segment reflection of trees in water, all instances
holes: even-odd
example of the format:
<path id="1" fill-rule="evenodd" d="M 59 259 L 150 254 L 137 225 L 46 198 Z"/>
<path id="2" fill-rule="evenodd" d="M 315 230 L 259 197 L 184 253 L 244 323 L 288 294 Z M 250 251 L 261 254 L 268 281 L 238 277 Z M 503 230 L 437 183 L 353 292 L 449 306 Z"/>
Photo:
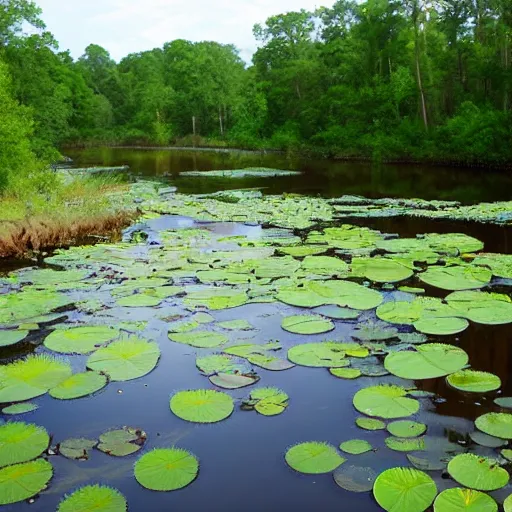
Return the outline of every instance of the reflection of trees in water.
<path id="1" fill-rule="evenodd" d="M 463 393 L 448 386 L 444 378 L 416 382 L 419 388 L 436 393 L 447 401 L 436 405 L 436 412 L 442 415 L 463 417 L 473 420 L 477 417 L 492 410 L 500 410 L 493 403 L 495 396 L 512 396 L 512 380 L 511 376 L 512 368 L 512 332 L 510 325 L 496 326 L 489 326 L 472 324 L 466 331 L 455 337 L 446 337 L 443 342 L 456 344 L 465 350 L 469 356 L 469 363 L 474 370 L 491 372 L 499 376 L 502 381 L 502 395 L 498 395 L 494 392 L 485 394 L 475 393 Z"/>

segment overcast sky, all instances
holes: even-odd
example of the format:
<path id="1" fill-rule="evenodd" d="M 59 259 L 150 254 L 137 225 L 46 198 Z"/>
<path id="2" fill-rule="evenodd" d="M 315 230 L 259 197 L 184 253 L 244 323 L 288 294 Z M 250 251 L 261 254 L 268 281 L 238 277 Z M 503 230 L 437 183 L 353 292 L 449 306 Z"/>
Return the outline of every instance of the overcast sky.
<path id="1" fill-rule="evenodd" d="M 60 44 L 60 50 L 71 50 L 72 56 L 76 58 L 83 54 L 85 47 L 91 43 L 99 44 L 108 50 L 114 59 L 118 60 L 130 53 L 146 50 L 162 46 L 165 42 L 180 38 L 194 41 L 211 40 L 223 43 L 232 43 L 238 47 L 244 60 L 249 61 L 256 48 L 256 43 L 252 35 L 252 28 L 255 23 L 263 23 L 269 16 L 289 11 L 304 9 L 311 10 L 321 5 L 332 5 L 335 0 L 66 0 L 36 0 L 43 10 L 43 19 Z"/>

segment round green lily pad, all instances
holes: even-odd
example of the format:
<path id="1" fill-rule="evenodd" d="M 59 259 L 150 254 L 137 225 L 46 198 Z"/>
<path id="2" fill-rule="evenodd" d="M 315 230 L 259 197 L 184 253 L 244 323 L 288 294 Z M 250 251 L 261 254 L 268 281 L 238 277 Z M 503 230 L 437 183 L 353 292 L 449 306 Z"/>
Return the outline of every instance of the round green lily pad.
<path id="1" fill-rule="evenodd" d="M 319 343 L 308 343 L 297 345 L 289 349 L 288 354 L 288 359 L 294 363 L 302 366 L 317 367 L 325 367 L 338 368 L 347 366 L 351 363 L 345 358 L 346 352 L 344 349 L 345 344 L 341 344 L 333 342 L 321 342 Z"/>
<path id="2" fill-rule="evenodd" d="M 171 491 L 180 489 L 186 487 L 196 479 L 199 469 L 199 461 L 193 454 L 183 449 L 172 447 L 173 448 L 156 449 L 144 455 L 135 463 L 134 470 L 135 478 L 139 484 L 148 489 L 156 491 Z"/>
<path id="3" fill-rule="evenodd" d="M 503 506 L 504 504 L 504 512 L 512 512 L 512 494 L 505 499 Z"/>
<path id="4" fill-rule="evenodd" d="M 157 343 L 153 342 L 149 342 L 139 338 L 134 337 L 124 340 L 116 341 L 105 347 L 98 350 L 91 355 L 87 362 L 87 367 L 97 372 L 103 372 L 107 374 L 112 381 L 125 381 L 135 379 L 143 376 L 151 372 L 155 367 L 160 356 L 160 351 Z"/>
<path id="5" fill-rule="evenodd" d="M 333 474 L 334 479 L 337 485 L 346 490 L 353 492 L 367 492 L 372 490 L 377 474 L 370 468 L 343 464 L 336 469 Z"/>
<path id="6" fill-rule="evenodd" d="M 4 347 L 14 345 L 25 339 L 30 332 L 27 330 L 0 330 L 0 347 Z"/>
<path id="7" fill-rule="evenodd" d="M 320 442 L 305 442 L 293 446 L 286 451 L 285 459 L 288 465 L 295 470 L 302 473 L 311 474 L 319 474 L 331 472 L 346 461 L 340 456 L 335 447 L 326 443 Z"/>
<path id="8" fill-rule="evenodd" d="M 460 370 L 468 363 L 468 356 L 465 351 L 455 346 L 435 343 L 431 344 L 425 344 L 415 347 L 415 351 L 403 351 L 391 353 L 387 355 L 384 363 L 385 368 L 392 374 L 402 378 L 415 380 L 435 378 L 445 376 Z"/>
<path id="9" fill-rule="evenodd" d="M 375 481 L 373 491 L 376 500 L 383 509 L 389 512 L 424 512 L 433 502 L 437 494 L 437 490 L 436 485 L 430 476 L 423 472 L 416 469 L 398 467 L 389 469 L 380 474 Z"/>
<path id="10" fill-rule="evenodd" d="M 121 429 L 108 431 L 100 436 L 97 448 L 101 451 L 109 455 L 116 457 L 123 457 L 139 451 L 145 443 L 147 437 L 145 432 L 139 429 L 131 427 L 124 427 Z"/>
<path id="11" fill-rule="evenodd" d="M 219 387 L 226 389 L 237 389 L 255 384 L 260 380 L 260 377 L 253 373 L 247 374 L 239 374 L 227 373 L 219 372 L 218 374 L 209 376 L 209 379 L 211 383 Z"/>
<path id="12" fill-rule="evenodd" d="M 229 338 L 225 334 L 209 331 L 193 331 L 195 332 L 185 333 L 169 334 L 169 339 L 175 342 L 189 345 L 198 348 L 215 348 L 228 342 Z"/>
<path id="13" fill-rule="evenodd" d="M 0 506 L 23 501 L 34 496 L 43 490 L 50 480 L 53 474 L 53 469 L 51 464 L 43 459 L 38 459 L 30 462 L 8 466 L 0 469 Z"/>
<path id="14" fill-rule="evenodd" d="M 396 437 L 405 438 L 412 438 L 417 437 L 425 433 L 427 426 L 424 424 L 413 421 L 407 420 L 400 420 L 392 422 L 387 425 L 387 429 L 390 434 Z"/>
<path id="15" fill-rule="evenodd" d="M 484 491 L 490 491 L 502 488 L 509 482 L 509 475 L 507 471 L 500 467 L 498 461 L 484 457 L 469 453 L 463 453 L 455 456 L 448 464 L 448 471 L 451 477 L 459 483 L 469 488 Z"/>
<path id="16" fill-rule="evenodd" d="M 377 283 L 395 283 L 409 278 L 414 274 L 413 270 L 392 259 L 377 257 L 370 258 L 362 257 L 362 258 L 352 258 L 351 268 L 354 275 L 359 277 L 363 277 Z"/>
<path id="17" fill-rule="evenodd" d="M 187 421 L 201 423 L 213 423 L 224 420 L 231 415 L 234 409 L 233 399 L 225 393 L 217 391 L 200 389 L 196 390 L 182 391 L 175 394 L 170 401 L 170 407 L 172 412 L 177 416 Z"/>
<path id="18" fill-rule="evenodd" d="M 512 462 L 512 449 L 502 449 L 500 453 L 505 459 L 511 462 Z"/>
<path id="19" fill-rule="evenodd" d="M 494 400 L 494 403 L 500 407 L 508 409 L 512 409 L 512 397 L 499 397 Z"/>
<path id="20" fill-rule="evenodd" d="M 93 394 L 106 386 L 108 381 L 107 377 L 105 375 L 91 371 L 75 374 L 70 377 L 49 391 L 50 396 L 57 399 L 66 400 L 79 398 Z"/>
<path id="21" fill-rule="evenodd" d="M 386 424 L 382 421 L 374 418 L 358 417 L 356 420 L 356 425 L 361 428 L 367 430 L 374 431 L 378 430 L 382 430 L 386 428 Z"/>
<path id="22" fill-rule="evenodd" d="M 88 454 L 89 450 L 97 446 L 98 442 L 97 440 L 93 440 L 82 438 L 71 438 L 63 441 L 59 444 L 59 454 L 60 454 L 67 458 L 75 460 L 87 460 L 89 455 Z"/>
<path id="23" fill-rule="evenodd" d="M 462 332 L 468 328 L 469 323 L 465 318 L 451 317 L 446 318 L 432 317 L 425 318 L 422 318 L 414 323 L 413 325 L 418 332 L 433 335 L 453 335 Z"/>
<path id="24" fill-rule="evenodd" d="M 356 455 L 362 454 L 373 450 L 372 445 L 368 442 L 364 440 L 355 439 L 353 440 L 347 441 L 340 444 L 339 449 L 349 454 Z"/>
<path id="25" fill-rule="evenodd" d="M 60 503 L 56 512 L 92 512 L 96 511 L 109 512 L 125 512 L 127 509 L 127 502 L 123 495 L 115 489 L 109 487 L 97 485 L 90 485 L 78 489 L 70 495 L 65 497 Z"/>
<path id="26" fill-rule="evenodd" d="M 265 416 L 274 416 L 283 413 L 288 406 L 289 397 L 285 392 L 278 388 L 273 387 L 257 388 L 251 392 L 248 402 L 243 404 L 254 408 L 259 413 Z"/>
<path id="27" fill-rule="evenodd" d="M 445 299 L 449 306 L 459 313 L 457 314 L 466 318 L 473 322 L 486 325 L 498 325 L 512 323 L 512 300 L 507 294 L 491 293 L 476 291 L 461 291 L 449 294 Z"/>
<path id="28" fill-rule="evenodd" d="M 132 308 L 141 307 L 153 307 L 157 306 L 161 303 L 163 299 L 158 297 L 145 294 L 135 294 L 117 300 L 117 305 L 123 307 L 128 307 Z"/>
<path id="29" fill-rule="evenodd" d="M 473 431 L 469 435 L 472 441 L 482 446 L 493 448 L 501 447 L 507 444 L 508 442 L 507 440 L 492 436 L 479 431 Z"/>
<path id="30" fill-rule="evenodd" d="M 466 392 L 484 393 L 496 390 L 501 387 L 501 381 L 499 377 L 491 373 L 471 370 L 462 370 L 447 376 L 446 380 L 449 384 L 456 389 Z"/>
<path id="31" fill-rule="evenodd" d="M 0 467 L 29 461 L 39 456 L 42 452 L 48 448 L 49 442 L 49 437 L 47 432 L 44 428 L 33 424 L 29 424 L 22 422 L 7 422 L 0 426 Z"/>
<path id="32" fill-rule="evenodd" d="M 297 334 L 303 334 L 307 335 L 325 333 L 334 330 L 335 326 L 330 320 L 318 315 L 296 315 L 294 316 L 285 317 L 282 321 L 282 328 L 289 332 Z"/>
<path id="33" fill-rule="evenodd" d="M 3 409 L 2 408 L 2 413 L 8 415 L 16 415 L 23 414 L 34 411 L 40 407 L 32 403 L 26 402 L 24 403 L 14 404 Z"/>
<path id="34" fill-rule="evenodd" d="M 434 503 L 434 512 L 498 512 L 498 506 L 494 499 L 488 495 L 482 492 L 470 489 L 458 488 L 453 488 L 445 490 L 439 494 Z"/>
<path id="35" fill-rule="evenodd" d="M 492 272 L 482 267 L 464 266 L 454 266 L 450 267 L 431 267 L 425 272 L 418 275 L 419 279 L 425 283 L 445 290 L 457 291 L 460 290 L 469 290 L 482 288 L 488 284 L 492 277 Z"/>
<path id="36" fill-rule="evenodd" d="M 387 447 L 395 451 L 405 452 L 412 451 L 421 451 L 425 450 L 425 444 L 423 438 L 412 438 L 394 437 L 392 436 L 385 439 L 385 443 Z"/>
<path id="37" fill-rule="evenodd" d="M 51 388 L 55 387 L 61 382 L 71 376 L 72 372 L 71 366 L 67 363 L 58 360 L 43 354 L 39 355 L 30 355 L 25 358 L 0 367 L 0 403 L 25 401 L 44 394 Z"/>
<path id="38" fill-rule="evenodd" d="M 360 377 L 362 374 L 360 369 L 350 368 L 330 368 L 329 370 L 331 374 L 339 378 L 351 380 Z"/>
<path id="39" fill-rule="evenodd" d="M 361 389 L 355 395 L 353 399 L 354 406 L 358 411 L 367 415 L 386 419 L 390 419 L 406 417 L 416 413 L 419 409 L 419 401 L 407 397 L 407 390 L 401 387 L 393 385 L 380 385 Z"/>
<path id="40" fill-rule="evenodd" d="M 353 309 L 340 307 L 335 305 L 328 305 L 324 306 L 320 306 L 313 311 L 315 314 L 319 314 L 331 319 L 350 320 L 355 320 L 360 316 L 361 312 Z"/>
<path id="41" fill-rule="evenodd" d="M 118 337 L 120 333 L 119 330 L 110 328 L 105 326 L 95 326 L 91 327 L 79 327 L 67 329 L 58 329 L 49 334 L 44 341 L 44 345 L 49 349 L 56 352 L 66 354 L 87 354 Z"/>
<path id="42" fill-rule="evenodd" d="M 512 414 L 506 413 L 488 413 L 476 418 L 475 423 L 476 427 L 483 432 L 489 435 L 505 439 L 512 439 Z"/>

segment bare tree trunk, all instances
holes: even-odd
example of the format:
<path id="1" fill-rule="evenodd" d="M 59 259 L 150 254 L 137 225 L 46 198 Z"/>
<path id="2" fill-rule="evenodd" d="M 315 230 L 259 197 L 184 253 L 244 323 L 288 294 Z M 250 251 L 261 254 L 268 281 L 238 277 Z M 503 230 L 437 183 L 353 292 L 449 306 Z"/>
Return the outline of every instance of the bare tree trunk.
<path id="1" fill-rule="evenodd" d="M 296 89 L 297 95 L 300 101 L 301 97 L 301 94 L 299 84 L 297 81 L 296 85 Z"/>
<path id="2" fill-rule="evenodd" d="M 419 58 L 419 53 L 416 57 L 416 66 L 418 85 L 419 90 L 420 94 L 422 113 L 425 128 L 428 132 L 429 125 L 428 124 L 427 110 L 425 96 L 422 83 L 421 72 Z"/>
<path id="3" fill-rule="evenodd" d="M 220 132 L 222 138 L 224 135 L 224 131 L 223 122 L 221 106 L 219 104 L 219 116 Z"/>
<path id="4" fill-rule="evenodd" d="M 196 117 L 194 116 L 192 116 L 193 132 L 194 137 L 196 134 Z"/>
<path id="5" fill-rule="evenodd" d="M 504 62 L 505 74 L 508 75 L 509 61 L 508 35 L 506 32 L 505 37 L 504 58 Z M 505 81 L 504 99 L 503 104 L 503 108 L 505 112 L 509 110 L 509 80 L 507 75 Z"/>

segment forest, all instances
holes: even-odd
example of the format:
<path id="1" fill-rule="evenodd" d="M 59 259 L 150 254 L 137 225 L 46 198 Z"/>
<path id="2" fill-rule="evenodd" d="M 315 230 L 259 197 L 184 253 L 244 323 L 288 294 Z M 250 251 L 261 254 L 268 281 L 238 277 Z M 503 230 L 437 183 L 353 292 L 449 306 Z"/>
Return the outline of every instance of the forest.
<path id="1" fill-rule="evenodd" d="M 365 2 L 338 0 L 332 7 L 277 14 L 253 29 L 259 46 L 251 64 L 243 62 L 234 46 L 210 42 L 170 41 L 161 48 L 128 55 L 117 64 L 106 49 L 92 43 L 76 61 L 66 51 L 60 51 L 58 41 L 46 30 L 42 11 L 30 0 L 0 0 L 0 183 L 5 185 L 8 176 L 56 158 L 56 148 L 72 145 L 220 146 L 314 152 L 324 156 L 428 161 L 441 160 L 474 163 L 506 163 L 512 156 L 512 75 L 511 66 L 512 2 L 508 0 L 369 0 Z"/>

